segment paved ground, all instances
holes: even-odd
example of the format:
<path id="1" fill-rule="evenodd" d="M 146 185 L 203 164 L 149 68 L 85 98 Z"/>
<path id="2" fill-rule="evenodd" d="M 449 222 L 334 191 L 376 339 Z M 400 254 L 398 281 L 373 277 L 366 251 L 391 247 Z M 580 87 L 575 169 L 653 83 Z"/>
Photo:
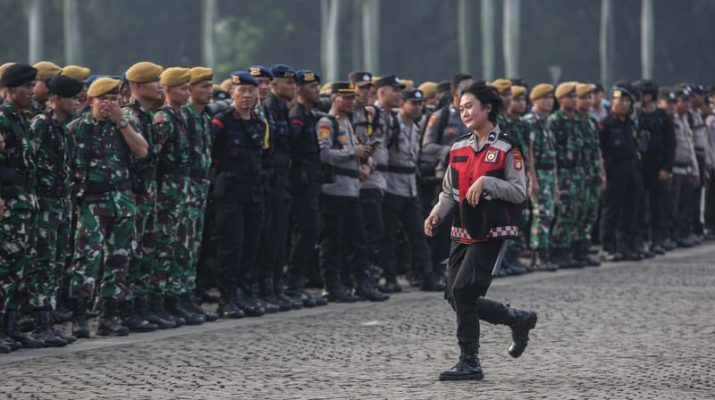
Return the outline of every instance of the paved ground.
<path id="1" fill-rule="evenodd" d="M 715 391 L 715 244 L 637 264 L 620 263 L 587 270 L 536 274 L 495 281 L 488 296 L 519 307 L 528 306 L 539 312 L 539 322 L 526 353 L 516 361 L 505 353 L 510 340 L 508 328 L 485 325 L 482 331 L 482 361 L 486 376 L 483 382 L 449 383 L 436 381 L 439 370 L 453 365 L 457 352 L 454 336 L 454 316 L 440 295 L 416 292 L 398 295 L 385 304 L 338 305 L 253 319 L 219 322 L 198 327 L 111 339 L 93 339 L 59 350 L 22 351 L 0 356 L 0 399 L 343 399 L 665 399 L 714 399 Z"/>

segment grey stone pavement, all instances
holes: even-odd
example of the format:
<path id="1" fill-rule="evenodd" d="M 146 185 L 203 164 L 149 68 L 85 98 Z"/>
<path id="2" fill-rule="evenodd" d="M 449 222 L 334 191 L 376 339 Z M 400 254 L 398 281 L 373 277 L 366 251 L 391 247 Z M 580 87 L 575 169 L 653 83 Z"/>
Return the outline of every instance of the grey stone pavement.
<path id="1" fill-rule="evenodd" d="M 541 273 L 495 280 L 487 297 L 538 311 L 539 321 L 524 356 L 514 361 L 505 353 L 510 341 L 509 328 L 483 324 L 481 356 L 486 378 L 480 382 L 438 382 L 439 370 L 452 366 L 458 354 L 454 336 L 456 319 L 440 293 L 405 292 L 382 304 L 335 305 L 251 319 L 217 322 L 200 326 L 120 338 L 84 340 L 62 349 L 23 350 L 0 356 L 0 399 L 467 399 L 715 399 L 715 245 L 711 244 L 640 263 L 618 263 L 590 269 Z"/>

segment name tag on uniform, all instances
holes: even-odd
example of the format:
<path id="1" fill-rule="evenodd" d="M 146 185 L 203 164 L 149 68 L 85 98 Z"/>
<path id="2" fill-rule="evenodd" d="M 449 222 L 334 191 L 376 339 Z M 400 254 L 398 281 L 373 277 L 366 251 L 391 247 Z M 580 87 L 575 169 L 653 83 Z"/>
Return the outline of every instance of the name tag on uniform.
<path id="1" fill-rule="evenodd" d="M 498 158 L 499 151 L 497 150 L 488 150 L 485 156 L 484 161 L 488 163 L 496 163 Z"/>

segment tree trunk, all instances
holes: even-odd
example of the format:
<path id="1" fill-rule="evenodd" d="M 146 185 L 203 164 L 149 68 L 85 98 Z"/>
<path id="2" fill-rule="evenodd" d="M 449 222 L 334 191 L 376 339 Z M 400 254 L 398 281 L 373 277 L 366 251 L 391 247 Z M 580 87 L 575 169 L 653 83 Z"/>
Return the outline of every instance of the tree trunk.
<path id="1" fill-rule="evenodd" d="M 379 74 L 379 55 L 380 51 L 379 40 L 379 8 L 380 4 L 378 0 L 363 0 L 362 7 L 362 13 L 363 55 L 363 65 L 366 70 L 374 74 Z"/>
<path id="2" fill-rule="evenodd" d="M 29 33 L 29 62 L 33 64 L 41 60 L 43 56 L 43 17 L 45 4 L 44 0 L 33 0 L 31 1 L 28 25 Z"/>
<path id="3" fill-rule="evenodd" d="M 216 23 L 218 8 L 217 0 L 203 0 L 201 5 L 202 19 L 202 57 L 204 65 L 212 68 L 216 66 L 215 38 L 214 29 Z"/>
<path id="4" fill-rule="evenodd" d="M 81 20 L 77 0 L 64 0 L 63 4 L 64 42 L 65 64 L 83 64 L 82 49 Z"/>
<path id="5" fill-rule="evenodd" d="M 495 10 L 495 5 L 494 0 L 482 0 L 481 4 L 482 40 L 482 78 L 487 81 L 493 80 L 495 73 L 495 34 L 494 30 Z"/>
<path id="6" fill-rule="evenodd" d="M 601 82 L 605 88 L 609 88 L 612 82 L 613 68 L 613 50 L 614 38 L 612 12 L 612 0 L 602 0 L 601 5 L 600 38 L 600 56 Z"/>
<path id="7" fill-rule="evenodd" d="M 653 4 L 652 0 L 642 0 L 641 29 L 641 64 L 642 78 L 651 80 L 653 77 L 654 38 L 654 23 Z"/>
<path id="8" fill-rule="evenodd" d="M 521 0 L 504 0 L 503 17 L 503 53 L 505 64 L 505 74 L 507 78 L 515 78 L 520 77 L 519 67 L 520 43 L 520 22 Z"/>

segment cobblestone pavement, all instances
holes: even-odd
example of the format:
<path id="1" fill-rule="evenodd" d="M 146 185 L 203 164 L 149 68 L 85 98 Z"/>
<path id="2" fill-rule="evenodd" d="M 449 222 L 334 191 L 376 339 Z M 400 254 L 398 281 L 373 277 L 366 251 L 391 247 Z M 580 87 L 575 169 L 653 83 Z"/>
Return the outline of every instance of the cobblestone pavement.
<path id="1" fill-rule="evenodd" d="M 440 294 L 415 292 L 400 294 L 384 304 L 337 305 L 253 319 L 223 322 L 150 334 L 136 334 L 123 338 L 86 340 L 63 349 L 24 350 L 0 357 L 0 399 L 26 399 L 413 399 L 715 399 L 715 245 L 709 245 L 638 264 L 620 263 L 587 270 L 537 274 L 496 280 L 487 297 L 536 310 L 540 319 L 526 353 L 515 361 L 505 353 L 511 338 L 507 327 L 483 325 L 481 357 L 486 377 L 482 382 L 438 382 L 437 373 L 453 364 L 458 354 L 454 336 L 454 315 Z"/>

